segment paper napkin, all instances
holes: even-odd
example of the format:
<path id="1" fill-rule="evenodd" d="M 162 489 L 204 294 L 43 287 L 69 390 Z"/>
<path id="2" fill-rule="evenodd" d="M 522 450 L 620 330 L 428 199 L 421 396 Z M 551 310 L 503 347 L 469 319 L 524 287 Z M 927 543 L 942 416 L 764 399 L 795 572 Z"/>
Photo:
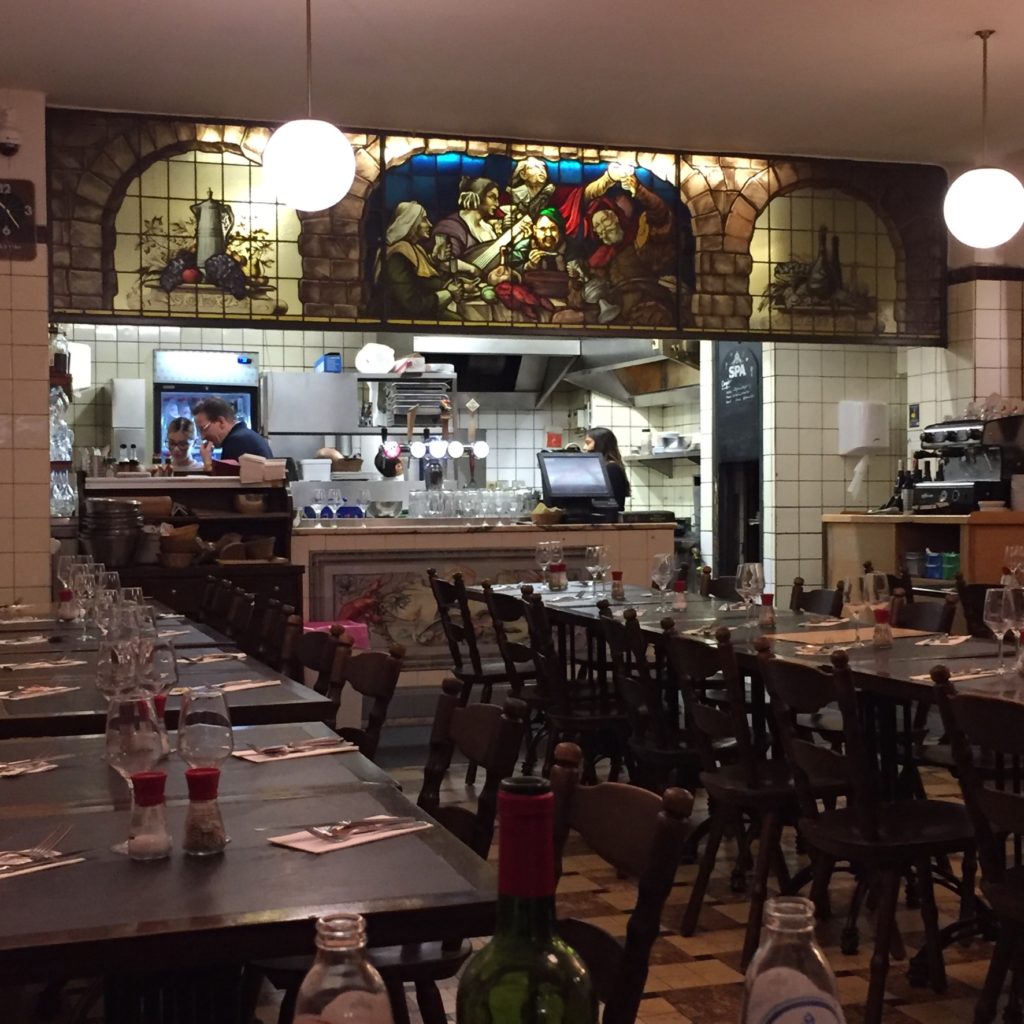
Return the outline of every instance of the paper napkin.
<path id="1" fill-rule="evenodd" d="M 42 660 L 27 662 L 8 662 L 0 663 L 0 670 L 8 671 L 31 670 L 36 670 L 48 668 L 62 668 L 88 664 L 83 660 L 64 659 Z"/>
<path id="2" fill-rule="evenodd" d="M 181 695 L 193 689 L 214 689 L 229 692 L 280 685 L 281 679 L 268 679 L 264 680 L 252 679 L 239 679 L 230 681 L 190 686 L 181 686 L 173 688 L 170 692 L 171 695 Z"/>
<path id="3" fill-rule="evenodd" d="M 953 646 L 961 644 L 971 639 L 970 635 L 959 635 L 957 636 L 941 636 L 927 637 L 916 642 L 916 646 Z"/>
<path id="4" fill-rule="evenodd" d="M 956 672 L 950 674 L 950 681 L 960 681 L 993 675 L 997 675 L 998 671 L 996 667 L 984 668 L 969 669 Z M 913 681 L 932 682 L 931 677 L 929 673 L 914 675 L 910 677 Z"/>
<path id="5" fill-rule="evenodd" d="M 0 691 L 0 699 L 12 700 L 19 700 L 59 694 L 81 689 L 77 686 L 41 686 L 25 686 L 12 690 Z"/>
<path id="6" fill-rule="evenodd" d="M 24 867 L 0 871 L 0 880 L 6 879 L 36 872 L 49 870 L 84 862 L 86 857 L 69 857 L 53 861 L 29 864 Z"/>
<path id="7" fill-rule="evenodd" d="M 0 639 L 0 645 L 7 646 L 23 646 L 49 642 L 49 636 L 40 634 L 23 637 Z"/>

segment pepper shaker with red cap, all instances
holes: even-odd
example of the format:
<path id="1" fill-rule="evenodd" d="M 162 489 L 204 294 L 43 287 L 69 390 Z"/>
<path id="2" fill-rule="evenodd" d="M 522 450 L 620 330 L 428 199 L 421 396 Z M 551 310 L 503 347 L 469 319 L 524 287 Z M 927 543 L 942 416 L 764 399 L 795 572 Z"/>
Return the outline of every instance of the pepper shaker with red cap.
<path id="1" fill-rule="evenodd" d="M 189 794 L 189 805 L 186 818 L 183 849 L 186 854 L 196 856 L 208 856 L 222 852 L 227 842 L 227 836 L 217 800 L 220 770 L 214 767 L 189 768 L 185 773 Z"/>

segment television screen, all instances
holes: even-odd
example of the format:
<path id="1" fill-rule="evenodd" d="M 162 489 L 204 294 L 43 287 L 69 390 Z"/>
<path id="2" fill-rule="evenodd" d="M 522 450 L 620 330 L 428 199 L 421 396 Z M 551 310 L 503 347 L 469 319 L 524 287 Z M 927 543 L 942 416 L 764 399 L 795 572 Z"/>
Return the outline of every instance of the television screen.
<path id="1" fill-rule="evenodd" d="M 548 504 L 581 499 L 613 498 L 603 456 L 598 453 L 580 453 L 540 452 L 538 456 L 542 476 L 544 500 Z"/>
<path id="2" fill-rule="evenodd" d="M 230 388 L 207 388 L 203 390 L 160 385 L 154 396 L 157 436 L 153 451 L 166 458 L 169 454 L 167 439 L 168 428 L 172 421 L 183 418 L 193 422 L 195 405 L 203 398 L 215 396 L 224 398 L 234 406 L 237 419 L 247 426 L 253 426 L 253 394 L 249 391 L 237 391 Z M 193 426 L 193 441 L 189 454 L 195 462 L 200 462 L 199 449 L 202 439 Z M 213 457 L 219 457 L 218 449 Z"/>

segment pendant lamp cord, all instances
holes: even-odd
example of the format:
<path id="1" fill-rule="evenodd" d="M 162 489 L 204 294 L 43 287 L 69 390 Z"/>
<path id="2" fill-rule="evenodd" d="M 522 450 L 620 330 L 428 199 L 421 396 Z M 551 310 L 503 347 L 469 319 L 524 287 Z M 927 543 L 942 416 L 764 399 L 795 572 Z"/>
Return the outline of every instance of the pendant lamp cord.
<path id="1" fill-rule="evenodd" d="M 983 52 L 982 71 L 982 166 L 988 166 L 987 149 L 987 121 L 988 99 L 988 40 L 995 30 L 980 30 L 975 33 L 982 41 Z M 307 0 L 307 6 L 311 1 Z"/>
<path id="2" fill-rule="evenodd" d="M 307 100 L 307 118 L 312 119 L 312 43 L 311 20 L 311 4 L 312 0 L 306 0 L 306 78 Z"/>

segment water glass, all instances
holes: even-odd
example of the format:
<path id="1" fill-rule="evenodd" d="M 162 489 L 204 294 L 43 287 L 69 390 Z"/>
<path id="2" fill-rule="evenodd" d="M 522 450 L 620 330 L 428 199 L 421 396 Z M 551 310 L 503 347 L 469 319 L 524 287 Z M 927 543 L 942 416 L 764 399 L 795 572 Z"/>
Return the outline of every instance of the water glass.
<path id="1" fill-rule="evenodd" d="M 233 735 L 230 717 L 224 692 L 211 687 L 189 690 L 183 695 L 178 727 L 178 752 L 190 767 L 216 767 L 231 754 L 233 747 Z"/>
<path id="2" fill-rule="evenodd" d="M 161 733 L 155 708 L 149 695 L 139 692 L 114 695 L 108 703 L 105 734 L 105 747 L 107 763 L 127 782 L 130 799 L 135 803 L 131 776 L 139 772 L 152 770 L 158 763 L 162 752 Z M 115 853 L 127 853 L 127 842 L 121 842 L 111 847 Z"/>
<path id="3" fill-rule="evenodd" d="M 851 577 L 843 581 L 844 614 L 849 616 L 854 627 L 855 635 L 855 641 L 854 646 L 861 646 L 860 627 L 866 609 L 870 607 L 863 577 Z"/>
<path id="4" fill-rule="evenodd" d="M 1005 592 L 1005 611 L 1006 627 L 1016 641 L 1018 656 L 1015 667 L 1018 672 L 1024 671 L 1024 661 L 1021 650 L 1021 637 L 1024 630 L 1024 590 L 1020 587 L 1006 587 Z"/>
<path id="5" fill-rule="evenodd" d="M 653 556 L 651 563 L 651 585 L 659 591 L 659 610 L 663 615 L 667 609 L 667 601 L 668 589 L 675 572 L 675 558 L 673 553 L 661 553 Z"/>
<path id="6" fill-rule="evenodd" d="M 601 571 L 601 564 L 607 561 L 606 547 L 601 545 L 586 546 L 584 558 L 584 566 L 591 584 L 595 599 L 597 598 L 597 579 Z"/>
<path id="7" fill-rule="evenodd" d="M 871 607 L 873 611 L 886 608 L 890 605 L 891 595 L 888 576 L 884 573 L 878 572 L 867 573 L 863 578 L 864 590 L 866 601 Z"/>

